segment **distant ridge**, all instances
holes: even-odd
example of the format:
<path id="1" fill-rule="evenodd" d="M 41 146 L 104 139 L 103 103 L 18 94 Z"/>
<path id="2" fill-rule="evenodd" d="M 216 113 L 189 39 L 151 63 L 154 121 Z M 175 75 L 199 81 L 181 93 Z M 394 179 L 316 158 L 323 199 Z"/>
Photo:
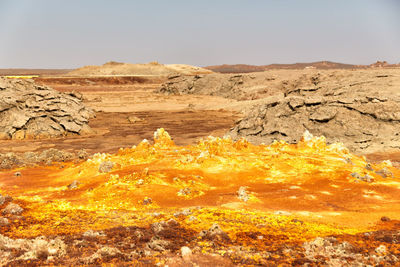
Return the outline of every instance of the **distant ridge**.
<path id="1" fill-rule="evenodd" d="M 71 71 L 73 69 L 35 69 L 15 68 L 8 68 L 6 69 L 0 69 L 0 76 L 13 75 L 63 75 Z"/>
<path id="2" fill-rule="evenodd" d="M 241 64 L 227 65 L 228 64 L 210 66 L 204 67 L 215 72 L 224 73 L 241 73 L 256 72 L 260 72 L 272 69 L 303 69 L 307 68 L 314 69 L 356 69 L 375 68 L 400 67 L 400 64 L 389 64 L 385 61 L 378 61 L 375 63 L 368 65 L 355 65 L 349 64 L 339 63 L 328 61 L 317 61 L 319 62 L 303 63 L 283 64 L 279 64 L 261 65 L 261 66 Z"/>

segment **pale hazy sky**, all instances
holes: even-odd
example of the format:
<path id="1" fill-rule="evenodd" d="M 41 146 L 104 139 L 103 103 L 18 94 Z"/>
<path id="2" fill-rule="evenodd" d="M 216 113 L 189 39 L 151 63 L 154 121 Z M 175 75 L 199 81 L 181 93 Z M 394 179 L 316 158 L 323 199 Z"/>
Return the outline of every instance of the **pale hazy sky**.
<path id="1" fill-rule="evenodd" d="M 84 65 L 101 64 L 111 60 L 134 63 L 157 61 L 161 63 L 181 63 L 202 66 L 220 64 L 233 64 L 240 63 L 261 65 L 275 63 L 309 62 L 323 60 L 357 64 L 368 64 L 378 60 L 385 60 L 391 63 L 400 63 L 400 0 L 216 0 L 145 0 L 141 1 L 127 0 L 0 0 L 0 68 L 12 67 L 39 68 L 72 68 Z"/>

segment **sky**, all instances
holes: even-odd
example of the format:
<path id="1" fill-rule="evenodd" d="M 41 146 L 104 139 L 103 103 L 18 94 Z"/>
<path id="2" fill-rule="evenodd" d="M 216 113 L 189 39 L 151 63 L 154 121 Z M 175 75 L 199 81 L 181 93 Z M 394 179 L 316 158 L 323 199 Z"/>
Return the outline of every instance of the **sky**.
<path id="1" fill-rule="evenodd" d="M 166 64 L 180 63 L 201 66 L 225 64 L 241 64 L 264 65 L 275 63 L 311 62 L 324 60 L 354 64 L 369 64 L 379 60 L 385 60 L 391 63 L 400 63 L 400 0 L 203 0 L 199 1 L 189 0 L 46 0 L 0 0 L 0 68 L 74 68 L 86 65 L 98 65 L 110 61 L 134 63 L 144 63 L 155 61 Z"/>

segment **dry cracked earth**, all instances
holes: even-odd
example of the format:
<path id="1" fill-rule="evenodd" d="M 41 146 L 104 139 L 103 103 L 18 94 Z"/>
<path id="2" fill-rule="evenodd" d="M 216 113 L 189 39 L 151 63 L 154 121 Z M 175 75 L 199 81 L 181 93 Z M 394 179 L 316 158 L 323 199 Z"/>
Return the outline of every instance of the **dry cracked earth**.
<path id="1" fill-rule="evenodd" d="M 2 98 L 0 116 L 17 116 L 25 123 L 13 124 L 11 120 L 1 120 L 5 134 L 0 142 L 0 266 L 147 265 L 168 266 L 208 266 L 216 264 L 223 266 L 389 266 L 400 265 L 400 172 L 398 168 L 398 90 L 400 83 L 399 69 L 371 70 L 272 70 L 264 73 L 244 74 L 213 74 L 190 76 L 150 77 L 38 77 L 21 94 L 10 94 L 2 83 L 0 93 L 10 97 Z M 31 126 L 34 121 L 51 120 L 53 136 L 42 135 L 49 129 Z M 71 111 L 64 107 L 68 99 L 78 107 Z M 10 81 L 21 87 L 25 81 Z M 68 128 L 73 124 L 86 130 Z"/>

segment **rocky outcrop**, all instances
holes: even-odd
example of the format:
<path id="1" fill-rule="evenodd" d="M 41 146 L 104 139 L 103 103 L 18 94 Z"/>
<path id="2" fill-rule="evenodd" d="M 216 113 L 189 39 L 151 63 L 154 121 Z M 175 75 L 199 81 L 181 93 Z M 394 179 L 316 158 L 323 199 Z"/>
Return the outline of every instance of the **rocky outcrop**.
<path id="1" fill-rule="evenodd" d="M 158 89 L 154 92 L 170 95 L 198 94 L 205 95 L 218 96 L 240 100 L 247 98 L 247 94 L 243 90 L 245 81 L 249 82 L 251 79 L 249 75 L 241 75 L 243 74 L 233 75 L 212 74 L 208 75 L 183 76 L 181 75 L 170 76 L 166 82 Z"/>
<path id="2" fill-rule="evenodd" d="M 297 143 L 303 132 L 307 130 L 314 135 L 318 136 L 322 135 L 327 138 L 328 143 L 340 142 L 353 151 L 367 153 L 382 150 L 400 149 L 400 97 L 388 91 L 374 89 L 369 85 L 357 83 L 344 84 L 321 82 L 320 77 L 316 74 L 313 86 L 287 86 L 281 93 L 271 97 L 264 98 L 262 102 L 246 112 L 243 119 L 239 120 L 229 133 L 235 139 L 243 137 L 256 144 L 264 143 L 268 144 L 276 140 L 283 140 L 290 143 Z"/>
<path id="3" fill-rule="evenodd" d="M 324 135 L 329 143 L 342 142 L 352 151 L 367 153 L 379 150 L 400 149 L 400 96 L 396 87 L 400 84 L 399 78 L 382 71 L 365 71 L 355 74 L 350 71 L 303 71 L 294 72 L 275 71 L 260 73 L 238 74 L 217 74 L 190 76 L 172 76 L 155 92 L 174 95 L 195 94 L 217 96 L 238 100 L 258 100 L 253 102 L 247 101 L 243 108 L 244 118 L 238 121 L 229 133 L 234 139 L 245 137 L 250 141 L 257 144 L 264 143 L 269 144 L 276 140 L 282 140 L 295 144 L 306 130 L 317 136 Z"/>
<path id="4" fill-rule="evenodd" d="M 77 93 L 61 93 L 51 88 L 36 84 L 32 81 L 28 80 L 12 80 L 4 78 L 0 78 L 0 139 L 22 139 L 49 138 L 70 135 L 91 133 L 91 129 L 88 125 L 89 120 L 95 113 L 89 108 L 85 107 L 82 102 L 82 96 Z"/>

